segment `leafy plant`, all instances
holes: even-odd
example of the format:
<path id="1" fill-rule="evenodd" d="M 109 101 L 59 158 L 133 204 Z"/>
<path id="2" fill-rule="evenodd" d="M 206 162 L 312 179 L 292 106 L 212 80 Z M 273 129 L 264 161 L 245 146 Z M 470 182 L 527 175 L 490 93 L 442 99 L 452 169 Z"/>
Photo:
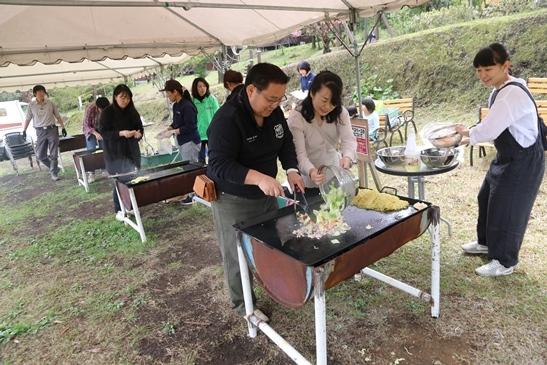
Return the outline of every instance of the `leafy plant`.
<path id="1" fill-rule="evenodd" d="M 393 89 L 393 79 L 389 79 L 383 82 L 379 80 L 378 75 L 374 74 L 369 74 L 369 76 L 365 78 L 361 82 L 361 97 L 370 97 L 375 100 L 394 99 L 399 98 L 399 93 Z M 352 98 L 354 102 L 358 103 L 358 96 L 356 91 L 354 91 Z"/>

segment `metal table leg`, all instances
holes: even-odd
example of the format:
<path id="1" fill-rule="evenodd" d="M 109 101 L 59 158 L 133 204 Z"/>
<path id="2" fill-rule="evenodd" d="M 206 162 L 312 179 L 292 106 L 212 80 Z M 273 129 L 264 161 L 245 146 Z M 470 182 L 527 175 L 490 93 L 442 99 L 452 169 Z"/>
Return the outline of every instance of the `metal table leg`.
<path id="1" fill-rule="evenodd" d="M 292 361 L 299 365 L 310 365 L 312 364 L 293 347 L 267 323 L 259 319 L 254 313 L 254 306 L 252 300 L 252 291 L 247 262 L 241 245 L 242 239 L 242 233 L 238 231 L 237 234 L 237 244 L 238 260 L 240 269 L 244 298 L 246 314 L 245 318 L 248 324 L 249 336 L 252 338 L 256 337 L 258 328 L 282 350 L 289 356 Z M 325 313 L 323 310 L 323 318 L 325 318 Z M 324 290 L 323 292 L 323 300 L 324 298 Z M 326 341 L 326 334 L 325 336 L 325 343 Z"/>
<path id="2" fill-rule="evenodd" d="M 326 326 L 326 308 L 324 282 L 324 268 L 314 268 L 314 296 L 315 318 L 316 342 L 316 351 L 317 365 L 327 365 L 327 349 Z"/>
<path id="3" fill-rule="evenodd" d="M 246 318 L 253 314 L 254 310 L 254 305 L 252 299 L 252 290 L 250 282 L 248 266 L 241 246 L 241 232 L 237 232 L 237 248 L 239 265 L 244 297 L 245 308 Z M 249 337 L 253 338 L 257 336 L 257 329 L 249 320 L 248 322 Z"/>
<path id="4" fill-rule="evenodd" d="M 432 298 L 431 313 L 432 317 L 438 318 L 440 313 L 440 222 L 433 222 L 429 229 L 430 231 L 432 245 L 431 248 L 431 266 L 431 294 Z"/>
<path id="5" fill-rule="evenodd" d="M 414 180 L 412 176 L 408 176 L 407 178 L 408 184 L 408 197 L 414 199 L 415 197 Z"/>

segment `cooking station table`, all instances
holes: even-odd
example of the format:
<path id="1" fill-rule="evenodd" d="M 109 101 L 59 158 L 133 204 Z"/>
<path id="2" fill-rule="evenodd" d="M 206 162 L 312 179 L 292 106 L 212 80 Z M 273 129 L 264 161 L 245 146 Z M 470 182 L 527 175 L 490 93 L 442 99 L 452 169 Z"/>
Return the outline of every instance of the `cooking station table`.
<path id="1" fill-rule="evenodd" d="M 139 232 L 142 242 L 146 242 L 146 238 L 139 208 L 143 206 L 192 192 L 195 179 L 197 175 L 205 174 L 206 168 L 204 165 L 186 161 L 160 166 L 148 169 L 141 170 L 135 173 L 115 177 L 115 185 L 121 207 L 124 217 L 124 222 Z M 130 218 L 130 214 L 135 217 L 135 222 Z"/>
<path id="2" fill-rule="evenodd" d="M 61 155 L 62 152 L 66 152 L 85 149 L 86 147 L 86 139 L 84 134 L 78 134 L 59 138 L 59 152 L 58 159 L 59 163 L 59 167 L 64 173 L 64 167 Z"/>
<path id="3" fill-rule="evenodd" d="M 87 173 L 105 169 L 104 155 L 103 150 L 97 149 L 95 150 L 88 150 L 78 151 L 73 153 L 73 162 L 77 177 L 78 184 L 83 186 L 86 192 L 89 192 L 89 182 Z"/>
<path id="4" fill-rule="evenodd" d="M 423 201 L 423 207 L 415 208 L 412 204 L 420 202 L 414 199 L 399 197 L 409 202 L 410 206 L 400 211 L 382 213 L 350 206 L 343 211 L 344 220 L 352 229 L 337 237 L 326 236 L 320 239 L 297 238 L 293 232 L 299 225 L 294 207 L 290 206 L 234 225 L 238 232 L 238 257 L 244 294 L 247 323 L 250 337 L 256 337 L 259 328 L 297 364 L 311 364 L 267 323 L 254 314 L 249 273 L 249 268 L 268 294 L 279 303 L 292 308 L 302 307 L 309 298 L 314 297 L 317 365 L 327 364 L 326 308 L 325 291 L 360 272 L 397 288 L 431 304 L 431 316 L 438 317 L 440 309 L 440 259 L 439 208 Z M 366 267 L 391 254 L 400 247 L 423 234 L 427 229 L 431 234 L 431 294 Z M 321 203 L 318 197 L 309 197 L 308 201 L 312 208 L 318 208 Z"/>
<path id="5" fill-rule="evenodd" d="M 424 177 L 427 176 L 442 174 L 454 170 L 459 165 L 459 161 L 455 159 L 449 165 L 437 168 L 431 168 L 420 162 L 420 166 L 418 171 L 406 171 L 404 164 L 388 166 L 383 163 L 380 159 L 375 159 L 375 166 L 377 170 L 383 173 L 396 176 L 403 176 L 407 177 L 408 187 L 408 196 L 414 199 L 425 200 L 425 181 Z M 440 219 L 447 225 L 449 236 L 452 236 L 452 228 L 450 223 L 446 219 L 442 218 Z M 418 195 L 416 198 L 415 187 L 418 191 Z"/>

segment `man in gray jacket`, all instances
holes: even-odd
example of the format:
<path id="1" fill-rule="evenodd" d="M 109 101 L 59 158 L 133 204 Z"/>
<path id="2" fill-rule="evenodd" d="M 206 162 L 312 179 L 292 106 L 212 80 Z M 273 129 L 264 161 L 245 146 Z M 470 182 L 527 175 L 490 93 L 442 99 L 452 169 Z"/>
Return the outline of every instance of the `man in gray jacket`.
<path id="1" fill-rule="evenodd" d="M 53 181 L 59 180 L 58 173 L 59 135 L 55 120 L 62 126 L 62 136 L 67 136 L 63 121 L 56 106 L 46 97 L 47 93 L 45 87 L 41 85 L 34 85 L 33 90 L 34 99 L 29 103 L 26 117 L 23 129 L 23 136 L 26 140 L 26 131 L 32 118 L 37 137 L 36 144 L 36 151 L 38 160 L 48 168 Z"/>

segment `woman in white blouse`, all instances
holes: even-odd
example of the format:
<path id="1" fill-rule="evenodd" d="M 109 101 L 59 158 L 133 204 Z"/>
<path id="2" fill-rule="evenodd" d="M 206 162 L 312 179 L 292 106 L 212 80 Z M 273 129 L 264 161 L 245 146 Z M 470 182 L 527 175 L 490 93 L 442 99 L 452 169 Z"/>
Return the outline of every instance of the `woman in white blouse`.
<path id="1" fill-rule="evenodd" d="M 350 168 L 355 156 L 357 144 L 352 129 L 348 111 L 342 105 L 341 95 L 343 88 L 343 83 L 339 76 L 329 71 L 323 71 L 316 75 L 311 85 L 308 96 L 290 114 L 288 118 L 288 124 L 293 136 L 299 165 L 306 187 L 312 188 L 316 187 L 324 181 L 325 175 L 318 172 L 318 168 L 323 165 L 336 165 L 346 169 Z"/>
<path id="2" fill-rule="evenodd" d="M 473 62 L 478 77 L 485 86 L 495 87 L 489 99 L 489 113 L 479 124 L 470 129 L 462 125 L 457 127 L 459 133 L 463 135 L 463 141 L 474 144 L 493 140 L 497 152 L 496 157 L 492 162 L 478 195 L 478 205 L 477 240 L 461 246 L 467 254 L 487 254 L 490 262 L 476 269 L 476 273 L 481 276 L 499 276 L 511 274 L 518 261 L 518 255 L 533 205 L 543 178 L 545 165 L 543 147 L 539 135 L 539 123 L 534 102 L 523 80 L 511 76 L 509 54 L 503 45 L 495 43 L 478 51 Z"/>

